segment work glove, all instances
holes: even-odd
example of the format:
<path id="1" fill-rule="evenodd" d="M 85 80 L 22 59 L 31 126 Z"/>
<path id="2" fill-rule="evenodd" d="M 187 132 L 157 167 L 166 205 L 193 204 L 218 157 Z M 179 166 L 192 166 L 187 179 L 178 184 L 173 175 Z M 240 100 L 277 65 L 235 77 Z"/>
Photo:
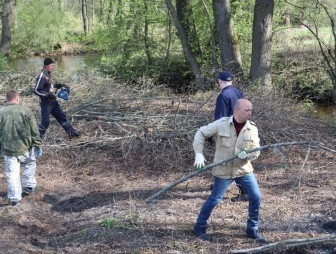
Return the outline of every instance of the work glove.
<path id="1" fill-rule="evenodd" d="M 204 155 L 201 153 L 196 153 L 195 157 L 195 161 L 194 166 L 197 170 L 200 170 L 205 167 L 205 160 L 206 162 Z"/>
<path id="2" fill-rule="evenodd" d="M 46 97 L 49 99 L 56 99 L 56 98 L 55 94 L 51 93 L 48 93 Z"/>
<path id="3" fill-rule="evenodd" d="M 63 87 L 70 91 L 70 87 L 67 85 L 63 84 Z"/>
<path id="4" fill-rule="evenodd" d="M 57 89 L 59 89 L 63 87 L 65 85 L 61 83 L 57 83 L 53 86 Z"/>
<path id="5" fill-rule="evenodd" d="M 245 150 L 246 149 L 241 149 L 238 154 L 238 156 L 237 154 L 238 158 L 244 160 L 244 159 L 248 159 L 248 155 Z"/>
<path id="6" fill-rule="evenodd" d="M 40 157 L 42 154 L 42 148 L 40 147 L 34 147 L 34 153 L 36 157 Z"/>

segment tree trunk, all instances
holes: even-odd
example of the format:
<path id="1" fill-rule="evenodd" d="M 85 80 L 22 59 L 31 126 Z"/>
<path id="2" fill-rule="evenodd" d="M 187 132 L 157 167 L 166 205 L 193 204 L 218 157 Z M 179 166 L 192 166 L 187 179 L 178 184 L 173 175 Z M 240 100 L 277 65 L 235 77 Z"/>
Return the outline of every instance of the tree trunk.
<path id="1" fill-rule="evenodd" d="M 191 0 L 176 0 L 176 8 L 177 16 L 185 32 L 190 50 L 195 57 L 200 57 L 201 55 L 201 51 L 199 41 L 196 30 L 195 23 L 193 17 L 193 13 L 192 4 Z"/>
<path id="2" fill-rule="evenodd" d="M 171 0 L 165 0 L 166 5 L 169 12 L 172 18 L 178 33 L 182 46 L 185 56 L 190 65 L 195 76 L 195 80 L 198 84 L 202 84 L 201 70 L 189 47 L 188 40 L 184 30 L 177 16 L 176 10 L 172 4 Z"/>
<path id="3" fill-rule="evenodd" d="M 219 68 L 219 66 L 217 56 L 216 41 L 215 30 L 213 27 L 209 12 L 208 8 L 204 0 L 202 0 L 203 5 L 205 9 L 207 18 L 209 24 L 209 28 L 211 36 L 212 56 L 212 67 L 214 70 L 218 70 Z"/>
<path id="4" fill-rule="evenodd" d="M 94 0 L 91 0 L 91 27 L 90 25 L 91 32 L 94 28 L 95 24 L 95 15 L 94 4 Z"/>
<path id="5" fill-rule="evenodd" d="M 100 0 L 99 16 L 99 22 L 102 23 L 103 23 L 104 19 L 104 8 L 105 0 Z"/>
<path id="6" fill-rule="evenodd" d="M 64 0 L 58 0 L 59 6 L 60 11 L 63 12 L 64 8 Z"/>
<path id="7" fill-rule="evenodd" d="M 3 3 L 4 13 L 3 11 L 2 24 L 1 43 L 1 50 L 4 56 L 9 57 L 11 42 L 11 31 L 12 11 L 12 1 L 10 0 L 4 0 Z"/>
<path id="8" fill-rule="evenodd" d="M 148 19 L 149 14 L 148 11 L 148 0 L 144 0 L 144 8 L 145 14 L 144 35 L 144 39 L 145 51 L 147 58 L 147 64 L 150 65 L 152 64 L 152 60 L 151 56 L 149 40 L 148 35 L 148 28 L 149 24 Z"/>
<path id="9" fill-rule="evenodd" d="M 242 77 L 243 72 L 242 68 L 241 59 L 238 43 L 238 39 L 234 35 L 234 30 L 233 21 L 231 15 L 230 0 L 213 0 L 213 8 L 216 30 L 218 35 L 220 52 L 221 64 L 223 68 L 231 71 L 235 75 L 235 79 Z"/>
<path id="10" fill-rule="evenodd" d="M 169 16 L 169 12 L 168 10 L 167 27 L 167 36 L 168 36 L 167 40 L 167 44 L 165 60 L 168 61 L 170 54 L 170 50 L 172 38 L 171 32 L 172 28 L 171 20 Z"/>
<path id="11" fill-rule="evenodd" d="M 83 21 L 84 31 L 85 35 L 87 35 L 89 30 L 88 26 L 89 26 L 88 22 L 87 11 L 87 2 L 86 0 L 82 0 L 82 15 Z"/>
<path id="12" fill-rule="evenodd" d="M 106 23 L 108 24 L 111 20 L 112 21 L 113 4 L 113 0 L 110 0 L 109 5 L 107 19 Z"/>
<path id="13" fill-rule="evenodd" d="M 121 27 L 123 20 L 123 8 L 122 4 L 123 6 L 122 0 L 118 0 L 116 11 L 116 12 L 115 16 L 117 25 L 120 25 Z"/>
<path id="14" fill-rule="evenodd" d="M 266 90 L 270 90 L 272 86 L 272 45 L 272 21 L 274 6 L 274 0 L 256 0 L 254 10 L 253 30 L 252 41 L 252 55 L 250 73 L 250 78 L 252 82 L 260 82 L 264 86 Z"/>

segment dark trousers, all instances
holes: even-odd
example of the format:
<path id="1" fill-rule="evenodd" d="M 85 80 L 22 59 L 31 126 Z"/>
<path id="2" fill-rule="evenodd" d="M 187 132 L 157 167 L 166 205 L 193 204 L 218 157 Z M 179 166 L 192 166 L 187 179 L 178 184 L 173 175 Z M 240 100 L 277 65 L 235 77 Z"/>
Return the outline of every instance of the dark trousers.
<path id="1" fill-rule="evenodd" d="M 70 132 L 73 128 L 69 121 L 68 120 L 65 113 L 64 112 L 61 108 L 57 100 L 42 99 L 40 100 L 41 112 L 41 122 L 38 127 L 39 127 L 40 137 L 44 136 L 45 133 L 49 126 L 50 122 L 50 115 L 53 115 L 55 118 L 64 129 L 66 132 Z"/>

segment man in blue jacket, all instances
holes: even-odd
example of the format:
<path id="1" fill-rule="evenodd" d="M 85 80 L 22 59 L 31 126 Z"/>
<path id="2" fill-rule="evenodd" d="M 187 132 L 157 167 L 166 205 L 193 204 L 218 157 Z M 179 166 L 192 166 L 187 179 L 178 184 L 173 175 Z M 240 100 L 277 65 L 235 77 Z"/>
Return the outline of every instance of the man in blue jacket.
<path id="1" fill-rule="evenodd" d="M 236 103 L 238 99 L 245 98 L 244 94 L 237 88 L 233 84 L 233 76 L 231 72 L 227 71 L 222 71 L 217 76 L 219 84 L 221 91 L 217 98 L 215 110 L 215 121 L 223 117 L 229 117 L 233 115 L 233 111 Z M 238 201 L 248 201 L 248 196 L 246 192 L 240 184 L 237 184 L 240 193 L 235 197 L 231 198 L 231 201 L 235 202 Z"/>
<path id="2" fill-rule="evenodd" d="M 237 100 L 245 97 L 243 93 L 237 88 L 233 85 L 233 75 L 228 71 L 224 71 L 219 73 L 217 77 L 218 81 L 221 91 L 217 98 L 216 102 L 215 115 L 215 120 L 217 120 L 222 117 L 226 117 L 234 115 L 233 114 L 233 110 Z"/>

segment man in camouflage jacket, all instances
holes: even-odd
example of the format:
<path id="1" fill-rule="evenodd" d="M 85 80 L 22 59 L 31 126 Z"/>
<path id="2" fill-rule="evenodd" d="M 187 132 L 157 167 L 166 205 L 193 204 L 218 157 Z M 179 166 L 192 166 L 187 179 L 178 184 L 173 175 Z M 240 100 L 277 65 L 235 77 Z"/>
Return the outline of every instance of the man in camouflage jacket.
<path id="1" fill-rule="evenodd" d="M 20 175 L 20 166 L 23 166 L 22 180 L 24 189 L 24 193 L 28 194 L 34 191 L 37 184 L 35 176 L 36 164 L 36 156 L 41 156 L 42 152 L 41 145 L 42 144 L 34 114 L 26 107 L 19 105 L 20 101 L 20 96 L 15 90 L 11 90 L 6 93 L 6 103 L 0 110 L 0 149 L 4 157 L 7 182 L 7 195 L 11 205 L 16 205 L 22 198 L 22 189 Z"/>

